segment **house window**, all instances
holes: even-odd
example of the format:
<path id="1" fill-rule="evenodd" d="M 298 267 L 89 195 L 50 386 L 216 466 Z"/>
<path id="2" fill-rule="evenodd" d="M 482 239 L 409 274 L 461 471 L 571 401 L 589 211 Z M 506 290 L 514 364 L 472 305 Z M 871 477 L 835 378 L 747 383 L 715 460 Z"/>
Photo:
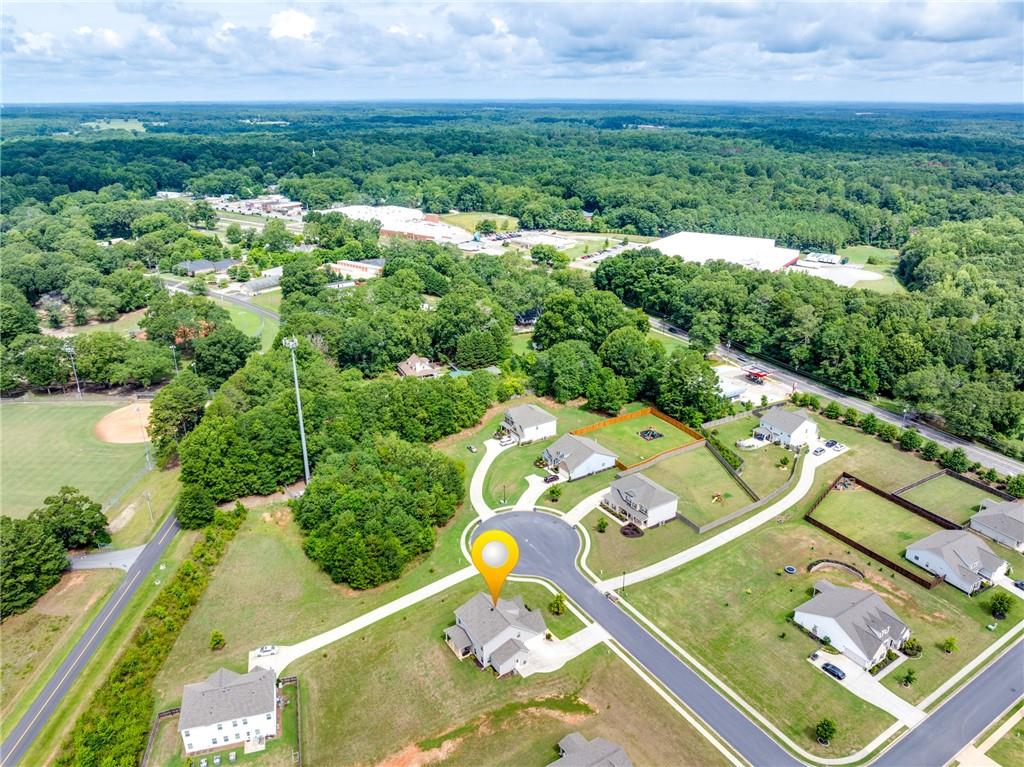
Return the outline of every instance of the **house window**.
<path id="1" fill-rule="evenodd" d="M 190 736 L 190 731 L 185 729 L 184 734 L 186 738 Z"/>
<path id="2" fill-rule="evenodd" d="M 222 730 L 223 729 L 223 725 L 222 723 L 218 723 L 217 726 L 218 731 Z"/>
<path id="3" fill-rule="evenodd" d="M 243 726 L 247 725 L 247 719 L 245 718 L 242 719 L 242 724 Z"/>
<path id="4" fill-rule="evenodd" d="M 238 724 L 237 720 L 233 720 L 232 723 L 232 727 L 237 727 L 238 725 Z"/>
<path id="5" fill-rule="evenodd" d="M 266 715 L 266 719 L 269 720 L 273 719 L 272 718 L 272 714 L 271 713 L 267 713 Z"/>
<path id="6" fill-rule="evenodd" d="M 239 741 L 241 740 L 240 733 L 236 732 L 234 735 L 235 741 Z"/>
<path id="7" fill-rule="evenodd" d="M 187 743 L 186 746 L 187 750 L 191 751 L 193 749 L 193 745 L 191 743 Z"/>

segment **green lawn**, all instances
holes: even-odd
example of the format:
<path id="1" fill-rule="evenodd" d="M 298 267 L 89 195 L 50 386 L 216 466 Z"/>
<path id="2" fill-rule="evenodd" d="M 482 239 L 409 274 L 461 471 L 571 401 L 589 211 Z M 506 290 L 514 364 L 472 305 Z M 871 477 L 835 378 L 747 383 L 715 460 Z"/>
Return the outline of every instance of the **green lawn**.
<path id="1" fill-rule="evenodd" d="M 487 219 L 495 222 L 499 231 L 515 231 L 518 227 L 518 219 L 512 216 L 502 214 L 481 212 L 463 212 L 459 213 L 441 215 L 441 220 L 452 225 L 460 227 L 474 233 L 480 221 Z"/>
<path id="2" fill-rule="evenodd" d="M 232 323 L 240 330 L 247 335 L 261 338 L 261 351 L 265 352 L 271 348 L 279 330 L 279 323 L 236 304 L 225 301 L 216 296 L 211 294 L 211 298 L 229 313 Z"/>
<path id="3" fill-rule="evenodd" d="M 408 611 L 390 617 L 298 661 L 292 669 L 303 681 L 303 753 L 309 764 L 422 764 L 441 759 L 446 764 L 477 765 L 488 764 L 543 765 L 555 760 L 554 746 L 561 737 L 577 729 L 592 737 L 600 735 L 622 744 L 636 764 L 722 764 L 720 756 L 605 647 L 594 648 L 553 673 L 498 679 L 490 672 L 479 670 L 469 658 L 459 662 L 443 642 L 443 630 L 453 622 L 453 610 L 479 587 L 469 582 L 423 602 Z M 511 583 L 512 594 L 521 584 Z"/>
<path id="4" fill-rule="evenodd" d="M 656 463 L 643 469 L 643 474 L 679 496 L 678 512 L 696 524 L 701 525 L 719 518 L 752 502 L 752 500 L 708 449 L 701 447 Z M 721 495 L 722 501 L 715 502 L 716 493 Z"/>
<path id="5" fill-rule="evenodd" d="M 251 303 L 274 312 L 279 312 L 282 298 L 281 289 L 273 289 L 251 297 L 250 299 Z"/>
<path id="6" fill-rule="evenodd" d="M 105 118 L 100 120 L 84 122 L 81 123 L 82 128 L 101 131 L 108 130 L 121 130 L 145 132 L 145 126 L 140 120 L 133 118 L 128 119 L 116 118 Z"/>
<path id="7" fill-rule="evenodd" d="M 899 252 L 895 249 L 886 249 L 865 245 L 847 247 L 839 250 L 838 254 L 847 258 L 849 263 L 863 265 L 865 269 L 884 275 L 882 280 L 862 280 L 853 286 L 877 292 L 888 294 L 905 292 L 905 287 L 895 278 L 895 271 L 899 258 Z M 868 264 L 869 258 L 876 263 Z"/>
<path id="8" fill-rule="evenodd" d="M 1024 762 L 1024 720 L 1020 720 L 1009 729 L 987 752 L 987 756 L 1003 767 L 1020 767 Z"/>
<path id="9" fill-rule="evenodd" d="M 985 499 L 998 500 L 995 495 L 956 479 L 947 475 L 942 475 L 901 494 L 903 498 L 959 524 L 964 524 L 977 511 L 980 504 Z"/>
<path id="10" fill-rule="evenodd" d="M 688 343 L 680 337 L 675 335 L 655 330 L 652 328 L 649 333 L 650 337 L 655 339 L 662 344 L 667 354 L 670 355 L 677 349 L 681 349 L 685 350 L 690 348 Z"/>
<path id="11" fill-rule="evenodd" d="M 903 556 L 907 546 L 942 529 L 933 523 L 900 507 L 876 494 L 858 486 L 844 490 L 833 490 L 818 507 L 814 514 L 815 519 L 897 563 L 903 564 Z M 922 577 L 930 577 L 925 571 L 920 570 Z"/>
<path id="12" fill-rule="evenodd" d="M 736 442 L 750 438 L 753 430 L 759 423 L 758 417 L 752 415 L 715 427 L 713 432 L 721 442 L 731 449 L 744 460 L 741 475 L 760 497 L 764 497 L 784 483 L 790 475 L 790 467 L 780 467 L 780 460 L 785 457 L 793 459 L 792 452 L 773 444 L 751 450 L 742 450 L 735 447 Z"/>
<path id="13" fill-rule="evenodd" d="M 512 335 L 511 350 L 513 354 L 524 354 L 528 351 L 532 350 L 531 344 L 533 335 L 532 333 L 522 333 Z"/>
<path id="14" fill-rule="evenodd" d="M 107 503 L 145 469 L 145 448 L 143 444 L 114 444 L 102 442 L 94 435 L 93 427 L 105 415 L 119 408 L 122 404 L 96 404 L 68 401 L 14 402 L 0 406 L 0 472 L 4 480 L 0 483 L 0 505 L 7 516 L 24 517 L 33 509 L 41 506 L 44 497 L 54 493 L 63 485 L 75 486 L 98 502 Z"/>
<path id="15" fill-rule="evenodd" d="M 155 529 L 173 505 L 180 488 L 178 480 L 181 469 L 177 468 L 146 472 L 105 512 L 110 522 L 109 529 L 113 537 L 112 545 L 116 548 L 127 548 L 146 543 Z"/>
<path id="16" fill-rule="evenodd" d="M 690 444 L 696 441 L 691 435 L 652 415 L 647 415 L 620 422 L 587 433 L 585 436 L 596 441 L 604 447 L 614 452 L 622 463 L 631 466 L 649 459 L 660 453 Z M 664 435 L 660 438 L 648 441 L 640 437 L 639 433 L 649 429 Z"/>
<path id="17" fill-rule="evenodd" d="M 599 510 L 595 509 L 588 514 L 582 522 L 589 534 L 591 545 L 586 564 L 599 578 L 610 578 L 625 571 L 629 572 L 657 562 L 698 543 L 702 537 L 691 526 L 678 519 L 659 527 L 648 530 L 640 538 L 627 538 L 620 533 L 621 528 Z M 597 532 L 597 522 L 603 518 L 609 523 L 605 533 Z"/>
<path id="18" fill-rule="evenodd" d="M 803 522 L 764 526 L 666 575 L 628 588 L 627 599 L 679 644 L 705 664 L 800 746 L 818 755 L 840 757 L 858 750 L 894 721 L 890 715 L 863 702 L 805 660 L 817 644 L 786 620 L 793 610 L 808 598 L 808 590 L 816 579 L 827 577 L 840 584 L 853 577 L 844 572 L 806 573 L 808 562 L 826 556 L 847 559 L 838 543 Z M 842 724 L 830 747 L 818 746 L 813 734 L 814 725 L 825 715 Z M 797 568 L 797 575 L 778 574 L 787 564 Z"/>
<path id="19" fill-rule="evenodd" d="M 72 325 L 65 328 L 73 334 L 102 331 L 111 332 L 118 332 L 126 335 L 138 329 L 140 321 L 147 309 L 141 309 L 123 314 L 116 320 L 108 322 L 96 322 L 79 326 Z"/>

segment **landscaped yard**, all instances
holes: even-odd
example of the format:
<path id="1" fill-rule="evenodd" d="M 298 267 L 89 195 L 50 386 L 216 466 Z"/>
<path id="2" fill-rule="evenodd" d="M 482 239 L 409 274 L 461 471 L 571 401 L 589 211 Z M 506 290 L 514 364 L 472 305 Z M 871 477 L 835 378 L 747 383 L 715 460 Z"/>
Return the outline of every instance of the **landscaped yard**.
<path id="1" fill-rule="evenodd" d="M 659 527 L 648 530 L 640 538 L 627 538 L 621 534 L 621 528 L 597 508 L 586 516 L 582 523 L 587 529 L 591 543 L 586 565 L 600 578 L 611 578 L 625 571 L 629 572 L 657 562 L 698 543 L 703 537 L 682 520 L 677 519 Z M 604 533 L 597 532 L 597 522 L 603 518 L 609 523 Z"/>
<path id="2" fill-rule="evenodd" d="M 617 455 L 620 461 L 628 467 L 652 458 L 660 453 L 693 443 L 696 439 L 686 432 L 652 415 L 647 415 L 611 424 L 583 435 L 594 440 Z M 647 441 L 639 435 L 648 429 L 663 436 Z"/>
<path id="3" fill-rule="evenodd" d="M 935 524 L 898 506 L 882 497 L 861 487 L 857 486 L 843 490 L 832 490 L 815 511 L 814 518 L 892 561 L 907 565 L 903 558 L 904 552 L 909 545 L 942 529 Z M 931 577 L 923 569 L 919 571 L 922 577 Z"/>
<path id="4" fill-rule="evenodd" d="M 470 658 L 459 662 L 443 642 L 443 630 L 453 623 L 453 610 L 480 587 L 472 581 L 443 593 L 298 661 L 292 670 L 303 680 L 303 755 L 308 764 L 424 764 L 438 759 L 446 764 L 547 764 L 558 757 L 553 750 L 558 740 L 576 729 L 590 737 L 602 736 L 620 743 L 636 764 L 722 764 L 721 757 L 652 690 L 605 647 L 594 648 L 557 671 L 530 677 L 497 679 L 491 672 L 479 670 Z M 521 585 L 512 583 L 511 594 Z"/>
<path id="5" fill-rule="evenodd" d="M 987 756 L 1002 767 L 1020 767 L 1024 762 L 1024 720 L 1018 720 L 987 752 Z M 1021 705 L 1014 707 L 1019 710 Z"/>
<path id="6" fill-rule="evenodd" d="M 977 510 L 980 504 L 984 499 L 999 500 L 995 495 L 947 475 L 942 475 L 899 495 L 901 497 L 956 523 L 964 525 Z"/>
<path id="7" fill-rule="evenodd" d="M 107 404 L 67 401 L 13 402 L 0 406 L 0 473 L 4 477 L 0 487 L 0 505 L 7 516 L 24 517 L 32 510 L 41 506 L 45 497 L 57 492 L 62 485 L 74 486 L 101 504 L 110 500 L 145 469 L 145 448 L 143 444 L 116 444 L 103 442 L 94 435 L 93 428 L 102 417 L 128 403 Z"/>
<path id="8" fill-rule="evenodd" d="M 751 498 L 707 448 L 701 447 L 669 458 L 644 468 L 641 473 L 679 496 L 678 513 L 698 525 L 715 520 L 752 502 Z"/>
<path id="9" fill-rule="evenodd" d="M 767 445 L 751 450 L 742 450 L 734 446 L 736 442 L 750 438 L 753 430 L 759 423 L 759 417 L 752 415 L 715 427 L 712 433 L 744 461 L 741 476 L 759 496 L 764 497 L 784 483 L 790 475 L 790 467 L 780 467 L 781 458 L 787 458 L 792 462 L 794 456 L 792 452 L 774 444 Z"/>

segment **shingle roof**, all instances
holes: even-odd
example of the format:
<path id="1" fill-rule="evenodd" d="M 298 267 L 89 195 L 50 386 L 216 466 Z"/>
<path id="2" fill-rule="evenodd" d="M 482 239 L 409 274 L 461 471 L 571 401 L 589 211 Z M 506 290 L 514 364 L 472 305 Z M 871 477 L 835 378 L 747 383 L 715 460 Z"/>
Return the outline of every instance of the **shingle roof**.
<path id="1" fill-rule="evenodd" d="M 509 408 L 505 413 L 505 417 L 521 428 L 528 428 L 552 422 L 556 422 L 556 417 L 534 404 L 526 404 Z"/>
<path id="2" fill-rule="evenodd" d="M 256 667 L 247 674 L 238 674 L 222 667 L 202 682 L 185 685 L 183 689 L 181 712 L 179 718 L 179 731 L 241 718 L 265 714 L 274 710 L 276 695 L 275 691 L 276 675 L 274 671 Z"/>
<path id="3" fill-rule="evenodd" d="M 605 739 L 598 737 L 588 742 L 583 735 L 577 732 L 573 732 L 563 738 L 559 743 L 559 749 L 564 754 L 561 758 L 549 764 L 548 767 L 632 767 L 632 763 L 621 746 Z"/>
<path id="4" fill-rule="evenodd" d="M 979 522 L 1001 534 L 1009 537 L 1016 541 L 1024 541 L 1024 502 L 1004 501 L 1000 502 L 985 499 L 982 503 L 980 511 L 971 518 L 972 527 L 975 521 Z"/>
<path id="5" fill-rule="evenodd" d="M 811 420 L 805 412 L 801 411 L 792 411 L 786 410 L 780 407 L 776 407 L 764 412 L 761 417 L 761 422 L 772 428 L 788 434 L 792 434 L 801 426 L 806 422 Z"/>
<path id="6" fill-rule="evenodd" d="M 637 473 L 615 480 L 611 486 L 611 492 L 616 499 L 621 501 L 627 505 L 638 505 L 648 509 L 670 502 L 678 500 L 677 496 L 641 473 Z"/>
<path id="7" fill-rule="evenodd" d="M 207 259 L 198 259 L 196 260 L 188 260 L 177 263 L 175 267 L 188 271 L 192 271 L 204 269 L 210 269 L 214 268 L 214 262 Z"/>
<path id="8" fill-rule="evenodd" d="M 493 639 L 510 625 L 535 634 L 546 632 L 546 625 L 540 612 L 528 610 L 520 596 L 510 599 L 499 599 L 496 607 L 492 605 L 492 598 L 479 591 L 469 600 L 455 610 L 456 617 L 466 628 L 469 634 L 482 646 Z"/>
<path id="9" fill-rule="evenodd" d="M 462 627 L 456 625 L 448 628 L 445 633 L 447 639 L 455 646 L 463 650 L 471 646 L 471 642 L 468 635 Z"/>
<path id="10" fill-rule="evenodd" d="M 834 619 L 854 642 L 864 658 L 872 659 L 887 637 L 899 637 L 908 628 L 878 595 L 873 592 L 861 589 L 837 586 L 826 580 L 819 580 L 815 584 L 816 595 L 799 607 L 798 611 Z"/>
<path id="11" fill-rule="evenodd" d="M 603 447 L 598 443 L 586 437 L 574 435 L 570 433 L 562 436 L 545 451 L 556 460 L 552 463 L 566 463 L 567 469 L 571 472 L 595 454 L 617 457 L 613 452 Z"/>
<path id="12" fill-rule="evenodd" d="M 963 530 L 941 530 L 909 546 L 907 550 L 929 551 L 939 556 L 951 569 L 956 571 L 964 578 L 969 580 L 983 570 L 991 572 L 999 568 L 1003 562 L 978 536 Z"/>
<path id="13" fill-rule="evenodd" d="M 525 651 L 526 647 L 521 641 L 511 638 L 491 653 L 490 659 L 492 664 L 496 667 L 501 665 L 519 653 Z"/>

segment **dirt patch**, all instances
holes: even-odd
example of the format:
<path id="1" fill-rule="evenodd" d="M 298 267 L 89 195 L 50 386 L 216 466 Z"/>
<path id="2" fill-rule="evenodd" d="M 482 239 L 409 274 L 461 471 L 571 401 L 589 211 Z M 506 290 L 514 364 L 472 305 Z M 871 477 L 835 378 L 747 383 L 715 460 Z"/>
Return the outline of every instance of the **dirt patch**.
<path id="1" fill-rule="evenodd" d="M 248 508 L 253 508 L 261 506 L 284 502 L 297 497 L 305 490 L 305 482 L 301 480 L 287 486 L 281 491 L 266 495 L 253 495 L 240 498 L 235 501 L 230 501 L 219 504 L 219 508 L 224 509 L 232 509 L 237 501 Z"/>
<path id="2" fill-rule="evenodd" d="M 133 517 L 138 507 L 134 502 L 129 504 L 112 520 L 108 524 L 108 528 L 109 532 L 114 533 L 119 531 L 127 525 Z"/>
<path id="3" fill-rule="evenodd" d="M 146 428 L 149 418 L 151 406 L 149 402 L 140 401 L 115 410 L 103 417 L 94 427 L 94 433 L 103 442 L 119 444 L 136 444 L 148 441 L 148 436 Z"/>
<path id="4" fill-rule="evenodd" d="M 67 591 L 75 588 L 81 585 L 86 580 L 86 573 L 81 571 L 76 572 L 71 572 L 62 578 L 52 593 L 55 597 Z"/>
<path id="5" fill-rule="evenodd" d="M 463 738 L 457 738 L 447 741 L 438 748 L 427 751 L 422 751 L 414 744 L 408 746 L 401 751 L 386 758 L 378 763 L 378 767 L 418 767 L 439 762 L 451 756 L 461 743 Z"/>
<path id="6" fill-rule="evenodd" d="M 287 508 L 283 508 L 273 512 L 265 512 L 260 516 L 264 522 L 270 524 L 274 524 L 283 528 L 288 526 L 292 520 L 292 514 L 291 510 Z"/>

